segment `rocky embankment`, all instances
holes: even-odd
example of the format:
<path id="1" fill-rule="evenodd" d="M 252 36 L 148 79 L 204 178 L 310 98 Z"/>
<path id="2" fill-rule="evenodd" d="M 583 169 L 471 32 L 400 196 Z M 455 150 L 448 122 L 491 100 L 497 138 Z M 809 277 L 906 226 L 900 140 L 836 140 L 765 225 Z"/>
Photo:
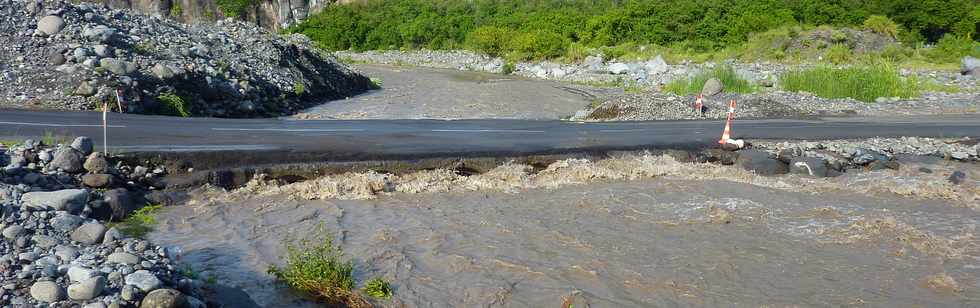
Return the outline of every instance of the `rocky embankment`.
<path id="1" fill-rule="evenodd" d="M 326 100 L 348 97 L 372 88 L 370 80 L 313 47 L 308 39 L 300 35 L 278 36 L 251 24 L 223 20 L 214 24 L 187 25 L 156 16 L 141 15 L 125 10 L 113 10 L 98 4 L 72 4 L 60 1 L 42 1 L 0 0 L 0 85 L 0 107 L 87 110 L 100 108 L 104 102 L 116 103 L 116 90 L 122 91 L 125 112 L 160 114 L 229 117 L 253 117 L 291 114 Z"/>
<path id="2" fill-rule="evenodd" d="M 148 203 L 160 202 L 159 181 L 165 170 L 151 166 L 131 166 L 93 151 L 91 140 L 81 136 L 69 145 L 47 145 L 29 140 L 10 148 L 0 148 L 0 191 L 0 307 L 205 307 L 201 282 L 184 276 L 177 262 L 181 254 L 180 249 L 156 246 L 145 240 L 128 235 L 111 224 L 125 218 Z"/>

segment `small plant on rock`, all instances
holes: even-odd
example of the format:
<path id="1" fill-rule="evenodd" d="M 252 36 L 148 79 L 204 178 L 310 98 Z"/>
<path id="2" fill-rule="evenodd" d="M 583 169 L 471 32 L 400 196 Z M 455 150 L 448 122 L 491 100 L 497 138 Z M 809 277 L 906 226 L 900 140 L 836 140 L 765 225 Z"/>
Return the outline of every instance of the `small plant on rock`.
<path id="1" fill-rule="evenodd" d="M 333 244 L 332 236 L 328 234 L 320 227 L 312 238 L 298 241 L 288 241 L 286 245 L 286 261 L 284 267 L 270 266 L 267 272 L 283 283 L 296 290 L 314 297 L 332 306 L 363 307 L 371 306 L 354 291 L 355 283 L 353 276 L 353 262 L 344 260 L 343 250 Z"/>
<path id="2" fill-rule="evenodd" d="M 140 238 L 153 231 L 156 224 L 156 220 L 154 216 L 162 207 L 161 205 L 147 205 L 132 213 L 129 217 L 118 223 L 113 223 L 109 224 L 109 227 L 114 227 L 119 229 L 119 231 L 128 236 Z"/>
<path id="3" fill-rule="evenodd" d="M 183 98 L 172 92 L 160 94 L 157 98 L 161 105 L 160 108 L 160 113 L 166 115 L 178 116 L 185 117 L 189 117 L 190 113 Z"/>
<path id="4" fill-rule="evenodd" d="M 294 94 L 297 96 L 302 96 L 305 92 L 305 87 L 303 83 L 297 81 L 294 85 Z"/>
<path id="5" fill-rule="evenodd" d="M 183 12 L 182 7 L 180 3 L 174 3 L 170 10 L 169 14 L 171 18 L 177 18 L 181 16 Z"/>
<path id="6" fill-rule="evenodd" d="M 392 291 L 388 282 L 378 277 L 375 277 L 368 281 L 365 285 L 363 289 L 364 293 L 365 293 L 372 297 L 382 299 L 389 299 L 392 295 Z"/>

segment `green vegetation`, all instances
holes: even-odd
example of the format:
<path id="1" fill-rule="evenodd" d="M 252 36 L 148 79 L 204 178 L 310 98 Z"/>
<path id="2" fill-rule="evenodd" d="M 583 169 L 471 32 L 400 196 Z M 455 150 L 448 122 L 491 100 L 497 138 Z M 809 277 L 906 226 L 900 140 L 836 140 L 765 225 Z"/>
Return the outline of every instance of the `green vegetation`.
<path id="1" fill-rule="evenodd" d="M 294 93 L 296 96 L 300 96 L 304 94 L 305 92 L 305 87 L 303 83 L 297 81 L 294 85 Z"/>
<path id="2" fill-rule="evenodd" d="M 306 34 L 324 48 L 332 50 L 439 49 L 468 49 L 505 57 L 509 60 L 550 59 L 580 60 L 593 52 L 602 52 L 609 58 L 647 58 L 663 53 L 669 62 L 687 58 L 696 61 L 715 60 L 732 56 L 784 60 L 800 59 L 786 49 L 791 39 L 801 38 L 799 30 L 821 25 L 862 29 L 899 39 L 910 49 L 927 44 L 938 43 L 946 37 L 956 38 L 957 55 L 980 53 L 980 46 L 974 40 L 980 20 L 980 5 L 974 0 L 879 0 L 857 1 L 820 0 L 710 0 L 698 1 L 676 0 L 482 0 L 460 1 L 434 0 L 365 0 L 346 5 L 331 6 L 288 30 Z M 845 59 L 843 47 L 837 47 L 833 52 L 835 61 Z M 837 42 L 824 46 L 811 46 L 823 53 Z M 843 32 L 834 32 L 833 40 L 847 39 Z M 920 55 L 927 58 L 941 53 Z"/>
<path id="3" fill-rule="evenodd" d="M 381 89 L 381 88 L 383 84 L 383 79 L 379 77 L 371 77 L 370 80 L 371 83 L 373 88 L 376 89 Z"/>
<path id="4" fill-rule="evenodd" d="M 117 223 L 111 223 L 107 226 L 118 228 L 120 232 L 128 236 L 141 238 L 153 231 L 156 224 L 156 221 L 153 215 L 161 209 L 162 209 L 162 205 L 146 205 L 133 213 L 122 221 Z"/>
<path id="5" fill-rule="evenodd" d="M 180 96 L 172 92 L 160 94 L 157 98 L 161 105 L 160 106 L 159 113 L 165 115 L 188 117 L 191 115 L 187 107 L 184 99 Z"/>
<path id="6" fill-rule="evenodd" d="M 781 87 L 786 90 L 793 91 L 806 91 L 825 98 L 851 98 L 866 102 L 873 102 L 880 97 L 897 97 L 906 98 L 918 96 L 924 85 L 914 78 L 903 79 L 894 68 L 887 65 L 841 68 L 821 67 L 785 73 L 780 78 Z"/>
<path id="7" fill-rule="evenodd" d="M 734 93 L 750 93 L 755 91 L 755 87 L 748 81 L 740 77 L 731 66 L 718 66 L 712 70 L 701 72 L 689 79 L 679 78 L 664 87 L 665 92 L 671 92 L 680 95 L 692 95 L 700 93 L 706 82 L 712 78 L 716 78 L 722 83 L 725 92 Z"/>
<path id="8" fill-rule="evenodd" d="M 389 299 L 392 295 L 392 291 L 388 282 L 378 277 L 375 277 L 368 281 L 363 288 L 364 293 L 372 297 L 382 299 Z"/>
<path id="9" fill-rule="evenodd" d="M 147 41 L 146 41 L 133 45 L 133 51 L 138 54 L 145 55 L 151 54 L 152 53 L 156 50 L 155 46 L 151 43 Z"/>
<path id="10" fill-rule="evenodd" d="M 181 4 L 178 2 L 174 2 L 169 12 L 169 16 L 172 18 L 177 18 L 181 16 L 183 12 Z"/>
<path id="11" fill-rule="evenodd" d="M 218 8 L 225 17 L 238 18 L 244 15 L 250 9 L 258 5 L 258 0 L 217 0 L 217 4 Z"/>
<path id="12" fill-rule="evenodd" d="M 321 226 L 312 239 L 297 241 L 289 241 L 286 245 L 286 263 L 284 267 L 269 266 L 268 273 L 295 290 L 305 293 L 334 306 L 358 306 L 364 301 L 354 292 L 355 282 L 353 276 L 353 262 L 343 260 L 343 253 L 340 248 L 333 245 L 332 236 L 324 232 Z"/>

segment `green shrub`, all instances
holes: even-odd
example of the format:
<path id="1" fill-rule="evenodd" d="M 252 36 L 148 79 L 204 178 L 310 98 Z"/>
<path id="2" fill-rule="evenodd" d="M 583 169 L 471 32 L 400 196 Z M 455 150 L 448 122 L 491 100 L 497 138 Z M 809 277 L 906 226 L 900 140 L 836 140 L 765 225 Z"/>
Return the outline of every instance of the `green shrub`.
<path id="1" fill-rule="evenodd" d="M 153 231 L 156 224 L 155 213 L 162 209 L 162 205 L 147 205 L 130 214 L 130 216 L 117 223 L 111 223 L 107 226 L 118 228 L 120 232 L 128 236 L 140 238 Z"/>
<path id="2" fill-rule="evenodd" d="M 364 293 L 372 297 L 382 299 L 389 299 L 392 295 L 392 291 L 388 282 L 380 278 L 376 277 L 368 281 L 363 289 Z"/>
<path id="3" fill-rule="evenodd" d="M 748 81 L 740 77 L 731 66 L 718 66 L 712 70 L 701 72 L 690 78 L 679 78 L 666 85 L 664 91 L 682 95 L 692 95 L 700 93 L 707 81 L 712 78 L 716 78 L 722 83 L 725 92 L 734 93 L 750 93 L 755 91 L 755 87 Z"/>
<path id="4" fill-rule="evenodd" d="M 354 292 L 355 282 L 353 276 L 353 262 L 344 260 L 342 249 L 333 245 L 332 236 L 319 229 L 311 239 L 296 241 L 287 241 L 286 246 L 286 261 L 283 267 L 270 266 L 267 272 L 283 283 L 296 290 L 310 295 L 329 304 L 340 306 L 354 306 L 363 301 Z"/>
<path id="5" fill-rule="evenodd" d="M 183 98 L 171 92 L 158 95 L 157 99 L 160 103 L 160 114 L 167 115 L 175 116 L 188 117 L 191 115 L 189 111 Z"/>
<path id="6" fill-rule="evenodd" d="M 515 60 L 526 60 L 556 58 L 564 54 L 568 43 L 561 35 L 553 32 L 541 30 L 531 32 L 518 34 L 510 41 L 507 58 Z"/>
<path id="7" fill-rule="evenodd" d="M 871 15 L 864 21 L 863 25 L 864 29 L 868 30 L 881 35 L 897 39 L 898 37 L 899 28 L 897 24 L 892 20 L 885 16 L 879 15 Z"/>
<path id="8" fill-rule="evenodd" d="M 470 33 L 466 41 L 467 47 L 473 50 L 485 53 L 491 56 L 501 56 L 508 48 L 510 40 L 513 34 L 511 30 L 493 26 L 482 26 Z"/>
<path id="9" fill-rule="evenodd" d="M 217 0 L 217 5 L 219 9 L 224 16 L 234 18 L 238 18 L 245 14 L 248 10 L 254 7 L 258 4 L 257 0 Z"/>
<path id="10" fill-rule="evenodd" d="M 853 58 L 853 54 L 851 50 L 847 45 L 843 44 L 836 44 L 830 47 L 824 55 L 824 60 L 836 64 L 842 64 L 850 62 Z"/>
<path id="11" fill-rule="evenodd" d="M 294 94 L 297 96 L 301 96 L 306 93 L 305 86 L 302 82 L 301 82 L 298 81 L 294 83 Z"/>
<path id="12" fill-rule="evenodd" d="M 899 97 L 906 98 L 918 96 L 920 86 L 916 80 L 912 79 L 907 80 L 900 77 L 897 70 L 887 65 L 880 64 L 875 66 L 840 68 L 821 67 L 784 73 L 780 78 L 780 86 L 786 91 L 802 91 L 809 92 L 824 98 L 851 98 L 866 102 L 873 102 L 880 97 Z"/>
<path id="13" fill-rule="evenodd" d="M 174 2 L 169 12 L 169 16 L 173 18 L 177 18 L 181 16 L 183 12 L 182 7 L 180 3 Z"/>

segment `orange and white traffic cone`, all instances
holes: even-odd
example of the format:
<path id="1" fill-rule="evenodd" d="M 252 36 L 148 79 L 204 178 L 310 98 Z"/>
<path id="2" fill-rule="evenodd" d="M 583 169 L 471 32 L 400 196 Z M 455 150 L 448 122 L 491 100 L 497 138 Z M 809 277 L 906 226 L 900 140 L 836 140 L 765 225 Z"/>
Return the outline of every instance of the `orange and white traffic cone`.
<path id="1" fill-rule="evenodd" d="M 720 140 L 719 139 L 719 144 L 724 144 L 728 143 L 731 138 L 731 128 L 735 110 L 736 104 L 736 100 L 731 100 L 730 103 L 727 122 L 722 136 Z"/>
<path id="2" fill-rule="evenodd" d="M 702 95 L 699 94 L 696 98 L 695 107 L 694 107 L 699 116 L 702 115 L 703 115 L 703 100 Z"/>

